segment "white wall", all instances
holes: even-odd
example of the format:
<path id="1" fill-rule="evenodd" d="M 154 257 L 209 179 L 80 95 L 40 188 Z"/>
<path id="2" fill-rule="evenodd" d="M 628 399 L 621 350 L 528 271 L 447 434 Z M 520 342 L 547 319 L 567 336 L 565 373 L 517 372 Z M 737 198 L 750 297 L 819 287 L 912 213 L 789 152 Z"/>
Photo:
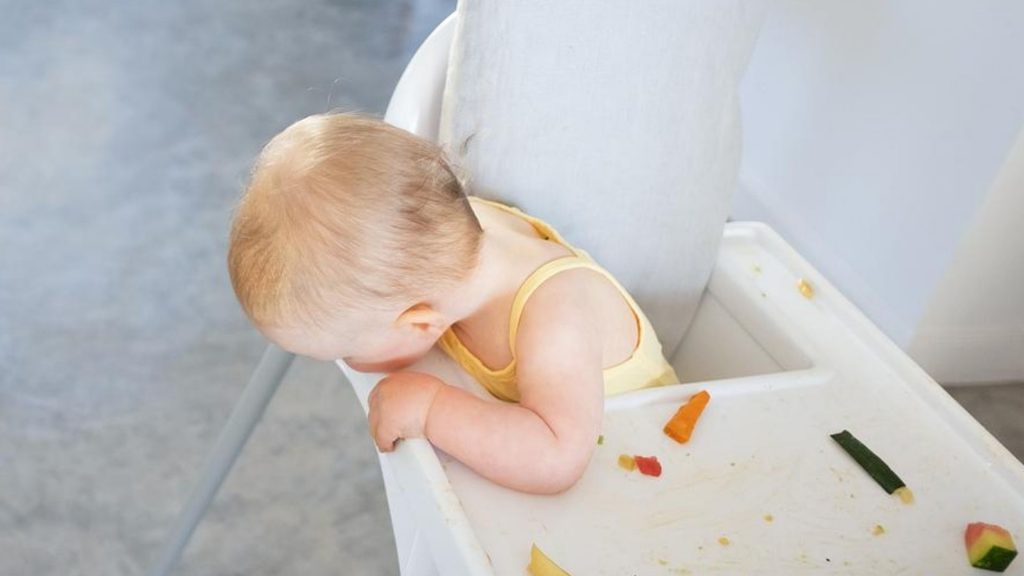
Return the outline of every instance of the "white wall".
<path id="1" fill-rule="evenodd" d="M 910 354 L 938 380 L 943 382 L 1024 381 L 1024 224 L 1024 130 L 1022 130 L 1013 149 L 992 189 L 965 235 L 944 278 L 930 302 L 910 346 Z"/>
<path id="2" fill-rule="evenodd" d="M 994 181 L 1024 120 L 1024 3 L 1019 0 L 940 1 L 914 0 L 780 0 L 766 21 L 742 91 L 745 148 L 740 187 L 732 217 L 769 222 L 901 346 L 908 347 L 931 298 L 950 265 L 959 242 Z"/>

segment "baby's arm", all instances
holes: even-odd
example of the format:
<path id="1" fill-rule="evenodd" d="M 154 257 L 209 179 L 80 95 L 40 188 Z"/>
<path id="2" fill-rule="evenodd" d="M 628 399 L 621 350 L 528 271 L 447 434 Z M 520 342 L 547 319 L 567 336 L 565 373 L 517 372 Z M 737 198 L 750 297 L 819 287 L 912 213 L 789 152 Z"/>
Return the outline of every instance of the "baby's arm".
<path id="1" fill-rule="evenodd" d="M 565 273 L 549 281 L 532 296 L 523 314 L 517 340 L 517 384 L 521 399 L 518 405 L 483 401 L 460 389 L 442 385 L 433 399 L 424 430 L 430 442 L 493 481 L 517 490 L 539 493 L 555 493 L 570 488 L 583 473 L 593 452 L 600 429 L 604 398 L 603 388 L 601 331 L 585 298 L 581 298 L 575 284 L 579 279 L 575 273 Z"/>

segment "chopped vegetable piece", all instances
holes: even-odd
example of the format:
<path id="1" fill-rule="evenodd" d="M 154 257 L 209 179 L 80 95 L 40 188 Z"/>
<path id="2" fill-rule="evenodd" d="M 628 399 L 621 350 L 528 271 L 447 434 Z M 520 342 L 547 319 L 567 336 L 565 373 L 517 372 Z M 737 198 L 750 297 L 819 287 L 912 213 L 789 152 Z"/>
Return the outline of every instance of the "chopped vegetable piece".
<path id="1" fill-rule="evenodd" d="M 531 559 L 527 568 L 529 573 L 534 576 L 570 576 L 566 571 L 561 568 L 549 558 L 534 544 L 531 550 Z"/>
<path id="2" fill-rule="evenodd" d="M 799 291 L 805 298 L 810 299 L 814 296 L 814 290 L 811 284 L 806 280 L 801 278 L 797 283 L 797 287 Z"/>
<path id="3" fill-rule="evenodd" d="M 726 537 L 723 536 L 718 539 L 718 543 L 724 546 L 728 546 L 730 544 L 730 540 Z"/>
<path id="4" fill-rule="evenodd" d="M 774 518 L 772 514 L 767 514 L 762 518 L 767 522 L 773 522 Z"/>
<path id="5" fill-rule="evenodd" d="M 662 472 L 662 467 L 656 456 L 647 457 L 643 456 L 633 456 L 637 467 L 642 474 L 650 476 L 659 477 Z"/>
<path id="6" fill-rule="evenodd" d="M 876 536 L 877 536 L 881 535 L 885 533 L 885 529 L 882 525 L 878 524 L 876 524 L 872 530 L 872 534 Z"/>
<path id="7" fill-rule="evenodd" d="M 997 525 L 976 522 L 968 525 L 965 531 L 965 541 L 969 562 L 974 567 L 1003 573 L 1018 553 L 1012 538 L 1007 530 Z"/>
<path id="8" fill-rule="evenodd" d="M 634 471 L 637 467 L 637 463 L 635 459 L 631 456 L 626 454 L 621 454 L 618 458 L 618 464 L 620 467 L 629 471 Z"/>
<path id="9" fill-rule="evenodd" d="M 603 445 L 604 441 L 604 437 L 603 435 L 599 435 L 597 442 L 598 445 Z"/>
<path id="10" fill-rule="evenodd" d="M 680 443 L 684 443 L 689 440 L 698 420 L 707 404 L 710 399 L 710 394 L 706 391 L 702 391 L 692 396 L 685 404 L 679 408 L 675 414 L 664 427 L 663 430 L 666 435 Z"/>
<path id="11" fill-rule="evenodd" d="M 891 494 L 897 490 L 906 486 L 890 467 L 848 431 L 844 429 L 842 432 L 830 435 L 832 439 L 836 441 L 887 493 Z M 903 494 L 900 494 L 901 499 L 907 502 Z M 912 494 L 909 500 L 912 501 Z"/>

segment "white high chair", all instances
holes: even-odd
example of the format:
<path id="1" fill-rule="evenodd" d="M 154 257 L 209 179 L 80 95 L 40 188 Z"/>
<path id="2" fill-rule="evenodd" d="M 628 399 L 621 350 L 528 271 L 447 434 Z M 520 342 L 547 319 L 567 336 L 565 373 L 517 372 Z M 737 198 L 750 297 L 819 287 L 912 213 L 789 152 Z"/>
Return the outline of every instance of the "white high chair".
<path id="1" fill-rule="evenodd" d="M 961 537 L 966 523 L 978 520 L 1002 525 L 1020 537 L 1024 534 L 1024 467 L 947 394 L 773 231 L 757 222 L 727 224 L 714 270 L 687 335 L 671 360 L 683 384 L 607 398 L 603 440 L 580 484 L 560 496 L 530 496 L 492 485 L 422 440 L 403 441 L 397 450 L 380 458 L 403 576 L 523 574 L 533 542 L 572 574 L 808 574 L 827 570 L 848 574 L 970 574 Z M 292 359 L 271 345 L 218 442 L 203 480 L 180 518 L 176 533 L 152 574 L 169 572 Z M 387 111 L 387 121 L 425 137 L 436 138 L 454 23 L 449 17 L 421 46 L 399 81 Z M 849 428 L 893 467 L 917 496 L 909 506 L 885 494 L 827 435 Z M 713 398 L 689 444 L 679 445 L 662 435 L 661 427 L 678 405 L 697 390 L 709 390 Z M 415 367 L 487 397 L 474 381 L 436 350 Z M 659 479 L 628 473 L 615 466 L 619 453 L 657 455 L 665 470 Z M 338 362 L 366 409 L 366 396 L 382 375 L 359 374 Z M 801 279 L 814 289 L 809 298 L 797 288 Z"/>

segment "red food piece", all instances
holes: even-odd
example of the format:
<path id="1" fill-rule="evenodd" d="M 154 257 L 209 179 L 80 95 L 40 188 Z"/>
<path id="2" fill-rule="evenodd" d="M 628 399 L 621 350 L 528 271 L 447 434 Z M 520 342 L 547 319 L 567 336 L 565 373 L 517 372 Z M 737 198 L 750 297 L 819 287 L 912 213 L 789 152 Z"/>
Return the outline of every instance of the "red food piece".
<path id="1" fill-rule="evenodd" d="M 662 472 L 662 467 L 656 456 L 645 457 L 636 455 L 634 458 L 637 467 L 642 474 L 656 477 L 660 476 Z"/>

